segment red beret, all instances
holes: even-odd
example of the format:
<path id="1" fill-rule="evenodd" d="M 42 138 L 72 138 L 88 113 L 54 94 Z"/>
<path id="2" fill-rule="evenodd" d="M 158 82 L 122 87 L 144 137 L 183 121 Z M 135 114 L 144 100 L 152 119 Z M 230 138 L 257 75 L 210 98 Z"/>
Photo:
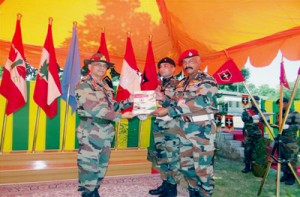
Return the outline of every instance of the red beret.
<path id="1" fill-rule="evenodd" d="M 180 56 L 178 61 L 178 65 L 179 63 L 181 66 L 183 59 L 195 56 L 199 56 L 199 54 L 197 50 L 195 49 L 191 49 L 184 51 Z"/>

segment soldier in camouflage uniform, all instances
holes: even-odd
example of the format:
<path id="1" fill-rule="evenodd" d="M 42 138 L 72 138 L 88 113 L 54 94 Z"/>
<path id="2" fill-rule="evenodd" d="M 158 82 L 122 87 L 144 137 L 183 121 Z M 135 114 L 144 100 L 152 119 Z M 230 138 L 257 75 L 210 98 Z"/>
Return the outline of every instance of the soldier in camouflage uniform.
<path id="1" fill-rule="evenodd" d="M 289 161 L 291 164 L 293 168 L 295 173 L 297 173 L 297 155 L 299 151 L 299 149 L 297 137 L 297 133 L 300 128 L 300 115 L 298 112 L 290 110 L 286 121 L 282 131 L 281 140 L 282 141 L 280 149 L 281 153 L 281 159 L 282 159 L 287 162 Z M 295 182 L 295 178 L 287 163 L 282 163 L 282 170 L 284 174 L 283 175 L 280 180 L 281 182 L 285 182 L 286 185 L 293 185 Z M 287 109 L 289 100 L 287 98 L 283 98 L 283 114 L 282 112 L 283 118 Z M 279 104 L 279 98 L 276 103 Z"/>
<path id="2" fill-rule="evenodd" d="M 148 194 L 155 195 L 160 195 L 160 197 L 177 197 L 177 184 L 179 181 L 180 176 L 179 169 L 180 168 L 179 161 L 179 139 L 176 137 L 177 133 L 173 133 L 180 129 L 179 128 L 176 120 L 175 120 L 170 117 L 166 116 L 164 117 L 157 117 L 155 121 L 153 130 L 155 146 L 157 155 L 157 162 L 160 166 L 160 174 L 163 181 L 162 185 L 155 189 L 150 190 Z M 175 62 L 171 58 L 165 57 L 158 62 L 158 67 L 161 78 L 158 86 L 156 90 L 157 94 L 162 94 L 170 99 L 174 94 L 176 85 L 178 84 L 178 80 L 174 78 L 173 74 L 175 70 Z M 158 101 L 160 105 L 164 105 Z"/>
<path id="3" fill-rule="evenodd" d="M 188 76 L 185 78 L 177 85 L 175 94 L 171 100 L 166 99 L 165 102 L 169 102 L 173 103 L 170 107 L 164 108 L 160 108 L 153 112 L 154 115 L 161 116 L 169 115 L 174 118 L 178 118 L 180 126 L 183 129 L 184 135 L 180 135 L 180 170 L 188 183 L 189 197 L 204 197 L 211 196 L 214 190 L 213 167 L 213 159 L 215 147 L 216 129 L 216 125 L 214 119 L 214 115 L 217 111 L 216 100 L 216 94 L 218 91 L 218 87 L 214 78 L 208 74 L 199 70 L 201 62 L 198 51 L 193 48 L 182 53 L 179 59 L 179 63 L 182 64 Z"/>
<path id="4" fill-rule="evenodd" d="M 122 114 L 115 112 L 116 108 L 121 107 L 128 107 L 133 104 L 125 101 L 122 105 L 118 105 L 113 99 L 113 89 L 111 89 L 103 79 L 107 69 L 113 67 L 112 63 L 106 61 L 104 55 L 97 53 L 92 56 L 92 58 L 83 62 L 89 67 L 90 74 L 83 79 L 81 81 L 75 88 L 76 95 L 76 99 L 78 103 L 78 107 L 77 111 L 80 119 L 80 123 L 76 130 L 79 143 L 78 158 L 77 157 L 78 171 L 78 179 L 79 184 L 78 191 L 81 191 L 82 197 L 99 197 L 98 191 L 101 181 L 104 177 L 107 169 L 110 156 L 110 150 L 114 135 L 114 127 L 113 122 L 118 121 L 122 118 L 131 118 L 134 116 L 132 112 L 129 112 Z"/>
<path id="5" fill-rule="evenodd" d="M 242 169 L 242 173 L 247 173 L 251 171 L 252 171 L 252 164 L 254 160 L 252 156 L 254 148 L 258 143 L 259 140 L 262 136 L 263 127 L 261 118 L 260 118 L 258 109 L 257 109 L 252 101 L 251 102 L 251 107 L 244 110 L 242 114 L 242 120 L 244 123 L 243 131 L 244 141 L 244 160 L 245 166 L 243 170 Z M 258 96 L 254 96 L 254 100 L 255 99 L 258 104 L 260 99 Z"/>

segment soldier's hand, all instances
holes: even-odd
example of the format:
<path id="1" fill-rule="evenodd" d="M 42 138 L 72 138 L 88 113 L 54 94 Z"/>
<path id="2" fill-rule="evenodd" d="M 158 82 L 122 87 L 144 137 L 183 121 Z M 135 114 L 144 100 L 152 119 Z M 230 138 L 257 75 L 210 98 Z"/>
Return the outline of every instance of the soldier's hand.
<path id="1" fill-rule="evenodd" d="M 253 115 L 252 118 L 254 120 L 259 120 L 260 119 L 260 115 Z"/>
<path id="2" fill-rule="evenodd" d="M 122 118 L 130 119 L 136 116 L 137 115 L 132 112 L 126 112 L 122 114 Z"/>
<path id="3" fill-rule="evenodd" d="M 159 91 L 155 91 L 156 96 L 156 100 L 159 101 L 164 101 L 165 97 L 164 93 L 163 93 Z"/>
<path id="4" fill-rule="evenodd" d="M 160 117 L 168 115 L 168 109 L 166 108 L 159 108 L 157 109 L 151 113 L 152 115 Z"/>
<path id="5" fill-rule="evenodd" d="M 134 94 L 131 94 L 129 98 L 128 97 L 128 101 L 132 103 L 134 100 Z"/>

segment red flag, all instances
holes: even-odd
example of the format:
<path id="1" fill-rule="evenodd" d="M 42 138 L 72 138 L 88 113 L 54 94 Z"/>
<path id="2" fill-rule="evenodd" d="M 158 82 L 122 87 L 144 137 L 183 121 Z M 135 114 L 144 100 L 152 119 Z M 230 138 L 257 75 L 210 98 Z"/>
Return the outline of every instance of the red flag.
<path id="1" fill-rule="evenodd" d="M 213 75 L 213 76 L 216 80 L 218 84 L 230 84 L 245 81 L 245 80 L 241 72 L 238 68 L 237 66 L 232 59 L 228 59 Z"/>
<path id="2" fill-rule="evenodd" d="M 101 34 L 100 45 L 98 49 L 98 52 L 105 56 L 106 59 L 109 63 L 110 61 L 110 59 L 109 54 L 107 48 L 105 36 L 105 34 L 103 31 Z"/>
<path id="3" fill-rule="evenodd" d="M 284 66 L 283 62 L 281 62 L 280 71 L 280 86 L 281 84 L 288 89 L 290 89 L 289 85 L 286 78 Z"/>
<path id="4" fill-rule="evenodd" d="M 152 42 L 153 41 L 149 40 L 145 66 L 144 72 L 142 78 L 141 86 L 141 90 L 154 90 L 157 88 L 158 84 L 158 78 L 155 65 L 155 61 L 152 46 Z"/>
<path id="5" fill-rule="evenodd" d="M 52 26 L 50 22 L 48 26 L 48 31 L 42 52 L 42 55 L 40 63 L 39 72 L 36 79 L 36 84 L 34 92 L 34 100 L 44 111 L 49 118 L 53 118 L 57 113 L 57 99 L 61 94 L 61 87 L 59 79 L 58 70 L 59 69 L 56 58 L 53 41 L 52 32 Z"/>
<path id="6" fill-rule="evenodd" d="M 109 63 L 110 61 L 110 59 L 106 43 L 105 34 L 103 31 L 101 34 L 100 43 L 100 45 L 98 49 L 98 52 L 102 54 L 103 56 L 104 54 L 104 56 Z M 113 88 L 113 84 L 111 74 L 110 75 L 111 69 L 107 69 L 106 73 L 106 77 L 104 79 L 111 88 Z"/>
<path id="7" fill-rule="evenodd" d="M 120 81 L 117 92 L 116 99 L 118 102 L 129 98 L 132 93 L 133 95 L 134 91 L 140 91 L 140 75 L 139 71 L 137 67 L 136 61 L 132 45 L 130 37 L 127 37 L 126 49 L 124 58 L 120 77 Z M 129 110 L 127 111 L 131 110 L 133 109 L 127 109 Z"/>
<path id="8" fill-rule="evenodd" d="M 16 24 L 15 33 L 13 37 L 11 46 L 8 59 L 5 64 L 3 71 L 2 82 L 0 88 L 0 92 L 7 100 L 7 104 L 5 113 L 8 115 L 15 112 L 21 108 L 26 104 L 27 100 L 27 96 L 26 79 L 25 81 L 26 75 L 26 67 L 23 46 L 21 31 L 20 18 L 19 16 Z"/>

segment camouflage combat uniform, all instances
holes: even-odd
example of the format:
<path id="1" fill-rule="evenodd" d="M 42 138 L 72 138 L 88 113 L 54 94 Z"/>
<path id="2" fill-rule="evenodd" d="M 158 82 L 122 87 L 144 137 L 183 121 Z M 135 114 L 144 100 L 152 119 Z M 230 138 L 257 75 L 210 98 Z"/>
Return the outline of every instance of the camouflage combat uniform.
<path id="1" fill-rule="evenodd" d="M 78 107 L 77 111 L 80 118 L 80 123 L 76 130 L 79 143 L 78 158 L 77 157 L 79 189 L 83 194 L 88 193 L 99 189 L 101 181 L 104 177 L 107 169 L 111 150 L 111 144 L 114 138 L 114 127 L 113 122 L 121 120 L 121 114 L 114 111 L 121 106 L 113 100 L 113 89 L 110 88 L 104 80 L 100 83 L 97 83 L 90 74 L 77 85 L 75 89 L 77 102 L 78 102 Z M 130 103 L 124 103 L 121 108 L 131 105 Z"/>
<path id="2" fill-rule="evenodd" d="M 294 111 L 290 111 L 290 113 L 289 113 L 285 124 L 290 126 L 289 127 L 289 128 L 283 130 L 281 138 L 282 142 L 281 155 L 282 159 L 287 160 L 289 160 L 295 172 L 297 173 L 297 155 L 299 151 L 299 149 L 297 137 L 297 133 L 300 128 L 300 115 L 298 112 Z M 289 168 L 286 164 L 282 164 L 282 171 L 288 174 L 292 174 L 291 170 Z"/>
<path id="3" fill-rule="evenodd" d="M 179 181 L 179 140 L 176 136 L 176 130 L 179 129 L 178 125 L 176 120 L 172 119 L 167 121 L 157 117 L 154 123 L 154 128 L 153 130 L 155 146 L 157 155 L 156 154 L 157 162 L 160 166 L 160 174 L 162 179 L 174 185 L 178 183 Z M 170 98 L 174 95 L 176 86 L 179 82 L 173 77 L 172 77 L 161 80 L 156 90 L 164 93 L 166 97 Z M 168 107 L 166 106 L 162 104 L 163 107 Z"/>
<path id="4" fill-rule="evenodd" d="M 180 137 L 180 170 L 183 174 L 189 185 L 189 190 L 193 190 L 200 194 L 201 197 L 212 195 L 214 189 L 213 168 L 213 159 L 215 147 L 216 130 L 216 126 L 213 115 L 217 112 L 216 99 L 216 94 L 218 90 L 217 84 L 214 78 L 207 74 L 199 71 L 190 76 L 185 78 L 177 85 L 175 94 L 173 97 L 171 102 L 175 102 L 174 107 L 168 107 L 168 115 L 172 117 L 181 117 L 179 120 L 180 128 L 182 128 L 184 133 Z M 193 117 L 198 117 L 200 116 L 206 120 L 200 121 L 193 121 Z"/>
<path id="5" fill-rule="evenodd" d="M 242 120 L 244 123 L 243 131 L 244 141 L 244 163 L 250 165 L 250 169 L 249 170 L 251 169 L 251 164 L 252 164 L 254 160 L 252 156 L 254 148 L 258 143 L 259 140 L 262 136 L 262 131 L 261 124 L 262 124 L 261 120 L 253 120 L 252 116 L 257 115 L 259 114 L 258 109 L 254 106 L 250 107 L 252 108 L 248 108 L 243 111 L 242 116 Z"/>

